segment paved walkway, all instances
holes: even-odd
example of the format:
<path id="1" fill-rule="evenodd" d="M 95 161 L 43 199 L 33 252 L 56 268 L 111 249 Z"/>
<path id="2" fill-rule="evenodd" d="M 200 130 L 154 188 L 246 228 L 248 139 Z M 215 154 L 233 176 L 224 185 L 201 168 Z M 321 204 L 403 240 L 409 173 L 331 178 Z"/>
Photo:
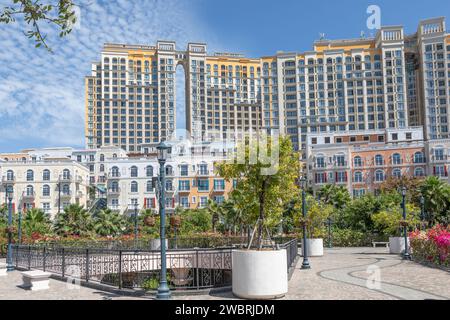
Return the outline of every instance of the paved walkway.
<path id="1" fill-rule="evenodd" d="M 380 300 L 405 299 L 421 300 L 426 299 L 450 299 L 450 273 L 437 269 L 429 268 L 413 262 L 402 260 L 398 255 L 389 255 L 386 248 L 339 248 L 335 249 L 325 249 L 325 257 L 310 258 L 311 270 L 301 270 L 302 258 L 300 257 L 292 277 L 289 283 L 289 294 L 283 299 L 296 300 L 318 299 L 323 300 L 358 299 L 376 299 Z M 137 298 L 119 296 L 93 289 L 82 287 L 78 289 L 68 290 L 66 283 L 50 279 L 50 290 L 38 292 L 26 291 L 17 286 L 21 284 L 21 277 L 19 272 L 12 272 L 6 277 L 0 278 L 0 299 L 21 299 L 82 300 L 112 300 L 133 299 Z M 174 299 L 184 300 L 204 300 L 235 299 L 231 292 L 209 295 L 187 296 L 175 296 Z M 150 296 L 139 299 L 152 299 Z"/>

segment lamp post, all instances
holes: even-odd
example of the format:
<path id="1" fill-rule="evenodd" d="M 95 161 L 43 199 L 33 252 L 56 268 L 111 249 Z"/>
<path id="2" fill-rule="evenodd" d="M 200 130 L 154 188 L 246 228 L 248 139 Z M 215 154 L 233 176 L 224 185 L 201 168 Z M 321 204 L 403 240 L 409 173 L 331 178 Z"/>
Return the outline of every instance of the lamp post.
<path id="1" fill-rule="evenodd" d="M 165 163 L 167 159 L 167 155 L 169 147 L 165 142 L 161 142 L 157 147 L 157 156 L 160 167 L 160 184 L 159 203 L 160 225 L 160 237 L 161 245 L 160 243 L 161 257 L 161 269 L 160 282 L 157 293 L 156 298 L 162 300 L 167 300 L 171 298 L 170 288 L 168 287 L 166 273 L 167 275 L 166 264 L 166 257 L 165 234 Z"/>
<path id="2" fill-rule="evenodd" d="M 328 234 L 328 248 L 332 248 L 332 242 L 331 229 L 332 221 L 330 217 L 328 218 L 327 218 Z"/>
<path id="3" fill-rule="evenodd" d="M 14 271 L 13 261 L 12 254 L 12 204 L 13 196 L 12 192 L 9 192 L 8 195 L 8 240 L 7 261 L 7 272 L 11 272 Z"/>
<path id="4" fill-rule="evenodd" d="M 19 207 L 18 218 L 18 240 L 19 246 L 22 242 L 22 211 Z"/>
<path id="5" fill-rule="evenodd" d="M 137 200 L 134 204 L 134 235 L 135 245 L 135 249 L 137 249 L 138 235 L 138 205 Z"/>
<path id="6" fill-rule="evenodd" d="M 306 190 L 305 192 L 306 184 L 306 178 L 301 176 L 300 180 L 302 187 L 302 213 L 304 221 L 303 222 L 303 243 L 302 247 L 303 253 L 303 260 L 301 268 L 304 269 L 311 269 L 308 257 L 307 246 L 307 239 L 306 234 L 307 230 L 306 225 L 306 214 L 307 216 L 306 207 Z"/>
<path id="7" fill-rule="evenodd" d="M 406 187 L 403 187 L 402 190 L 402 201 L 403 217 L 404 223 L 405 221 L 403 228 L 404 235 L 405 249 L 403 257 L 403 259 L 407 260 L 411 260 L 411 257 L 408 250 L 408 238 L 406 220 L 407 217 L 406 212 L 406 195 L 407 191 Z"/>
<path id="8" fill-rule="evenodd" d="M 420 198 L 421 214 L 421 227 L 423 228 L 425 227 L 426 229 L 425 224 L 425 199 L 423 195 L 422 194 Z"/>

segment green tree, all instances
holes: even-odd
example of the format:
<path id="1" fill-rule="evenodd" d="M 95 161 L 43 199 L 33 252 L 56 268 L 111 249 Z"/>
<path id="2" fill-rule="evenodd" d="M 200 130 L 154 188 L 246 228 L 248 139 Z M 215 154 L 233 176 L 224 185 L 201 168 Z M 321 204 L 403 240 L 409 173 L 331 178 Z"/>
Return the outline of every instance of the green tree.
<path id="1" fill-rule="evenodd" d="M 410 227 L 414 227 L 418 226 L 420 222 L 419 215 L 420 210 L 412 204 L 406 204 L 406 221 L 403 220 L 403 212 L 401 208 L 389 208 L 376 213 L 372 215 L 372 219 L 376 228 L 382 235 L 389 236 L 401 236 L 403 225 Z"/>
<path id="2" fill-rule="evenodd" d="M 290 200 L 293 193 L 298 191 L 295 183 L 298 177 L 300 169 L 299 155 L 293 151 L 291 141 L 287 136 L 276 140 L 267 139 L 267 148 L 270 154 L 275 151 L 275 147 L 279 146 L 278 158 L 269 164 L 261 156 L 266 153 L 260 146 L 265 144 L 245 143 L 238 146 L 238 154 L 242 154 L 245 161 L 236 161 L 233 163 L 222 163 L 218 165 L 218 169 L 219 175 L 229 181 L 233 179 L 237 179 L 237 189 L 241 194 L 239 201 L 246 219 L 251 224 L 255 224 L 258 220 L 258 247 L 262 248 L 263 229 L 278 226 L 281 220 L 284 206 Z M 258 159 L 251 159 L 252 155 L 259 155 Z M 254 204 L 249 207 L 248 204 Z M 269 170 L 271 168 L 276 170 Z"/>
<path id="3" fill-rule="evenodd" d="M 339 186 L 328 184 L 323 187 L 319 190 L 318 194 L 323 202 L 334 207 L 339 210 L 343 209 L 346 205 L 350 203 L 351 197 L 347 189 L 343 186 Z"/>
<path id="4" fill-rule="evenodd" d="M 438 177 L 432 176 L 428 176 L 423 182 L 420 186 L 420 193 L 424 196 L 425 204 L 425 211 L 427 215 L 427 219 L 431 226 L 437 222 L 446 223 L 450 222 L 449 221 L 450 213 L 450 185 L 442 181 Z"/>
<path id="5" fill-rule="evenodd" d="M 181 225 L 178 231 L 179 235 L 185 235 L 183 236 L 191 235 L 195 235 L 196 233 L 207 232 L 212 229 L 212 216 L 210 212 L 205 208 L 200 209 L 188 209 L 180 211 L 181 221 Z"/>
<path id="6" fill-rule="evenodd" d="M 102 236 L 110 236 L 115 237 L 121 235 L 126 229 L 126 222 L 124 217 L 120 213 L 111 211 L 110 209 L 101 210 L 101 211 L 94 215 L 93 220 L 93 228 L 97 235 Z"/>
<path id="7" fill-rule="evenodd" d="M 33 39 L 37 48 L 43 46 L 48 50 L 51 51 L 51 50 L 46 41 L 47 36 L 41 32 L 41 24 L 44 23 L 56 26 L 59 31 L 59 36 L 64 37 L 70 33 L 77 19 L 74 2 L 71 0 L 44 1 L 40 0 L 8 0 L 11 2 L 9 6 L 5 6 L 0 12 L 0 23 L 10 24 L 16 22 L 16 18 L 22 18 L 23 20 L 29 27 L 24 33 L 28 38 Z"/>
<path id="8" fill-rule="evenodd" d="M 67 236 L 73 235 L 78 236 L 91 236 L 93 229 L 93 220 L 91 215 L 83 207 L 76 204 L 71 204 L 65 208 L 62 212 L 56 215 L 54 223 L 54 230 L 58 235 Z"/>
<path id="9" fill-rule="evenodd" d="M 23 226 L 24 235 L 29 238 L 31 238 L 33 233 L 37 233 L 44 236 L 51 235 L 52 231 L 52 224 L 49 215 L 42 210 L 33 208 L 27 211 L 24 215 L 23 222 L 22 226 Z"/>

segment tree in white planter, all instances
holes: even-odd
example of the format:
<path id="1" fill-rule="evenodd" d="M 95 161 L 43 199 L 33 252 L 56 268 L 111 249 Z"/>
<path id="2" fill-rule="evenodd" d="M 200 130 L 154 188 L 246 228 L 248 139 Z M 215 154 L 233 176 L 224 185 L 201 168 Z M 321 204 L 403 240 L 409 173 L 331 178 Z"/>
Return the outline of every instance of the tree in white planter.
<path id="1" fill-rule="evenodd" d="M 303 218 L 301 208 L 301 204 L 295 211 L 295 219 L 297 226 L 302 226 L 306 223 L 307 235 L 307 243 L 308 249 L 307 251 L 309 256 L 323 256 L 323 239 L 326 234 L 325 221 L 333 214 L 334 210 L 333 206 L 323 203 L 318 202 L 311 196 L 307 196 L 307 213 L 306 218 Z"/>
<path id="2" fill-rule="evenodd" d="M 237 156 L 238 161 L 221 163 L 217 165 L 219 175 L 228 180 L 237 179 L 236 188 L 240 195 L 235 201 L 241 201 L 243 219 L 247 224 L 255 226 L 253 235 L 257 230 L 256 246 L 249 245 L 248 250 L 235 250 L 232 257 L 233 269 L 233 293 L 241 298 L 263 299 L 283 296 L 287 291 L 287 262 L 285 250 L 280 250 L 263 248 L 265 233 L 270 237 L 269 230 L 279 225 L 282 217 L 284 206 L 292 199 L 292 195 L 299 193 L 296 183 L 300 169 L 299 155 L 293 151 L 291 142 L 289 138 L 261 138 L 258 143 L 248 141 L 238 147 Z"/>
<path id="3" fill-rule="evenodd" d="M 389 241 L 390 253 L 395 254 L 400 254 L 405 249 L 404 237 L 402 237 L 402 230 L 404 226 L 414 227 L 420 225 L 420 209 L 411 204 L 406 204 L 406 220 L 403 219 L 402 212 L 398 204 L 393 204 L 393 205 L 372 215 L 372 218 L 374 225 L 380 233 L 389 237 Z"/>

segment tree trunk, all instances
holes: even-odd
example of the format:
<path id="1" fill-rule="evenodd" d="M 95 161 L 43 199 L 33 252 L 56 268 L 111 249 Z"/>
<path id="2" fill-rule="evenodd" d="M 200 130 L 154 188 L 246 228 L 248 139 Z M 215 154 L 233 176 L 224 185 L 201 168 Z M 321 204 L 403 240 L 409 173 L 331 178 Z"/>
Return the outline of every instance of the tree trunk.
<path id="1" fill-rule="evenodd" d="M 262 244 L 263 228 L 264 215 L 265 195 L 266 183 L 266 179 L 264 179 L 263 178 L 261 191 L 259 199 L 260 201 L 259 212 L 259 216 L 258 235 L 258 247 L 261 251 L 262 247 L 263 243 Z"/>

